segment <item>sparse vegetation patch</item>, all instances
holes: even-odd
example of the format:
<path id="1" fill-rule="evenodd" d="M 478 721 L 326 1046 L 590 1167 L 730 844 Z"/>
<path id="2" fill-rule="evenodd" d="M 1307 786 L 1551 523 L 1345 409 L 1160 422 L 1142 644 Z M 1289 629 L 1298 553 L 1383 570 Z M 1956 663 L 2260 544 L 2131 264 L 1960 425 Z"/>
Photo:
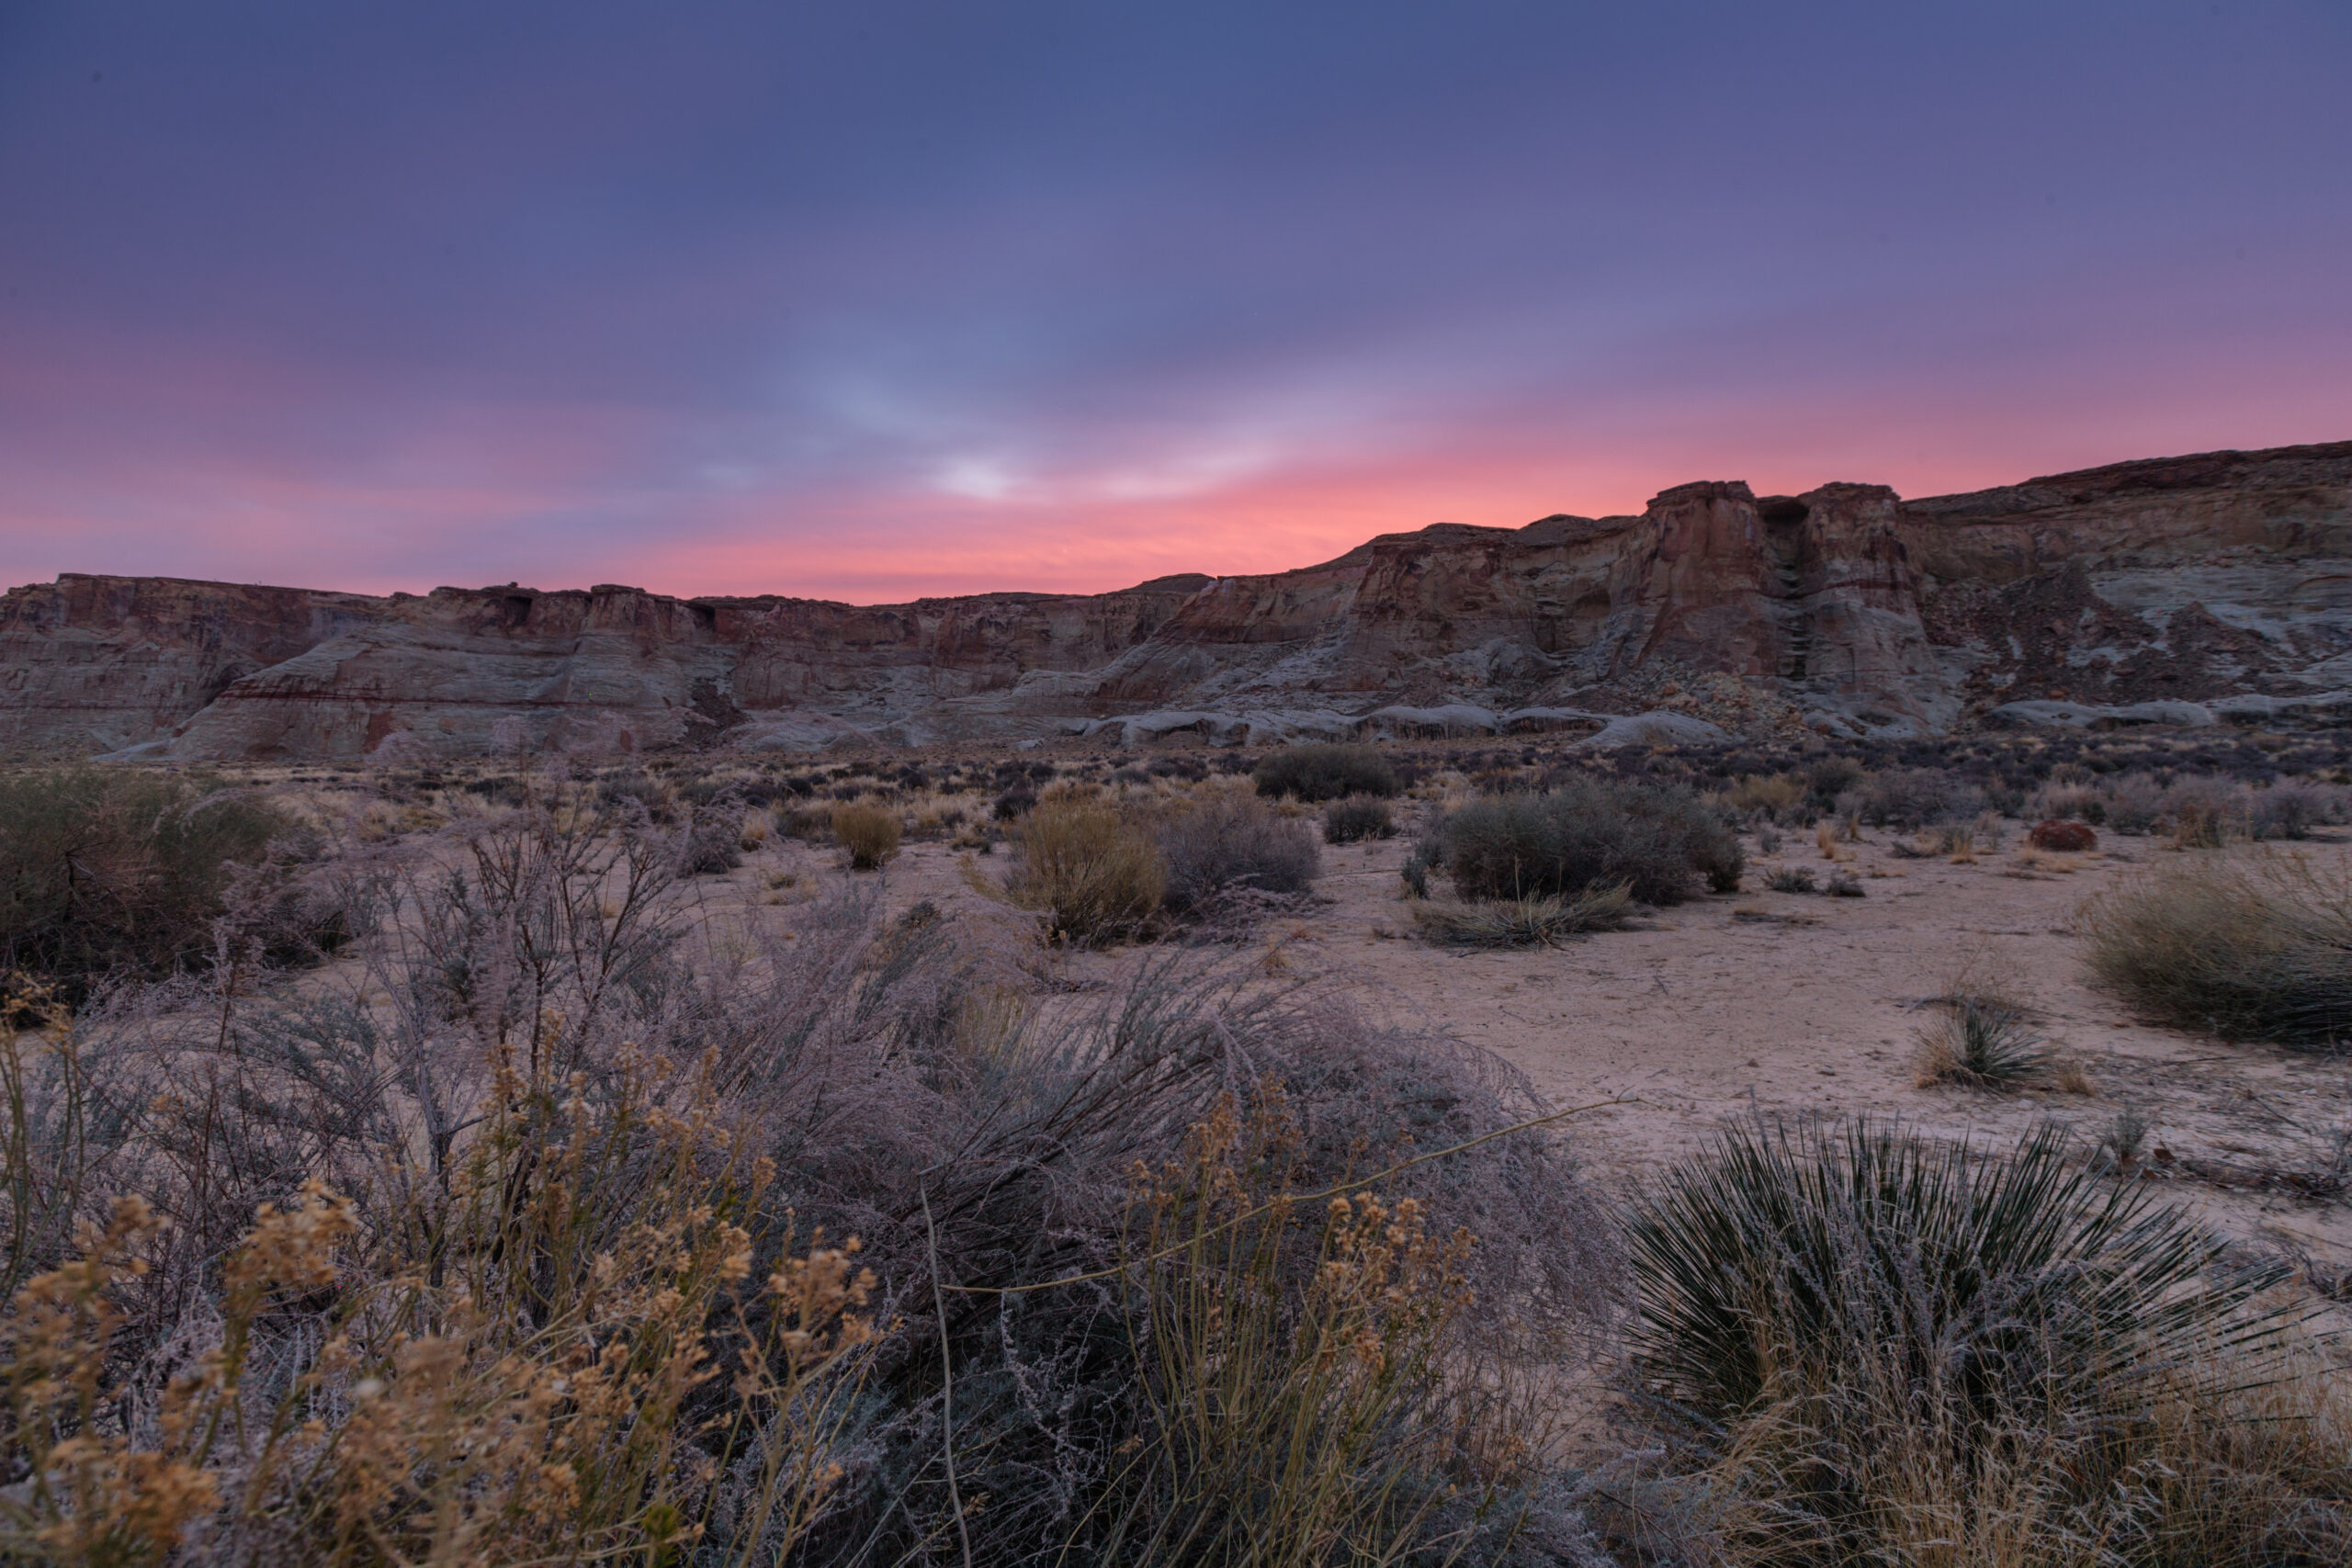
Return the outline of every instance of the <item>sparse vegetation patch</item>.
<path id="1" fill-rule="evenodd" d="M 2352 881 L 2286 852 L 2241 852 L 2233 857 L 2186 857 L 2090 902 L 2078 917 L 2093 974 L 2132 1004 L 2177 1027 L 2312 1050 L 2340 1049 L 2352 1042 Z"/>
<path id="2" fill-rule="evenodd" d="M 1252 778 L 1260 794 L 1273 797 L 1290 796 L 1312 804 L 1355 795 L 1385 798 L 1399 795 L 1402 786 L 1395 769 L 1377 749 L 1367 745 L 1314 743 L 1288 746 L 1269 753 L 1253 770 Z"/>
<path id="3" fill-rule="evenodd" d="M 1470 898 L 1526 898 L 1577 895 L 1595 888 L 1623 886 L 1640 902 L 1667 906 L 1689 897 L 1700 878 L 1718 893 L 1736 890 L 1745 860 L 1736 834 L 1690 791 L 1674 786 L 1572 774 L 1544 793 L 1482 797 L 1448 815 L 1436 831 L 1435 846 L 1459 893 Z"/>

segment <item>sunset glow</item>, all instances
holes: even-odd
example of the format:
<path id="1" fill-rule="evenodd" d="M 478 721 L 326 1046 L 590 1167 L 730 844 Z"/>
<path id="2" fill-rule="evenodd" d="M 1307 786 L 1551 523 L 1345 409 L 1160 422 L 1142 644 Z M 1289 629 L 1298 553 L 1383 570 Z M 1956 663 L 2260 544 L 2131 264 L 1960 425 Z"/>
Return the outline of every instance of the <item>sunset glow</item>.
<path id="1" fill-rule="evenodd" d="M 1168 573 L 1281 570 L 1438 520 L 1514 526 L 1552 513 L 1630 513 L 1668 484 L 1738 477 L 1769 492 L 1856 479 L 1921 495 L 2164 453 L 2352 435 L 2352 202 L 2351 13 L 2310 4 L 1879 6 L 1115 6 L 899 0 L 856 6 L 18 6 L 0 35 L 0 581 L 79 571 L 163 574 L 383 592 L 504 581 L 882 601 L 987 590 L 1100 591 Z"/>

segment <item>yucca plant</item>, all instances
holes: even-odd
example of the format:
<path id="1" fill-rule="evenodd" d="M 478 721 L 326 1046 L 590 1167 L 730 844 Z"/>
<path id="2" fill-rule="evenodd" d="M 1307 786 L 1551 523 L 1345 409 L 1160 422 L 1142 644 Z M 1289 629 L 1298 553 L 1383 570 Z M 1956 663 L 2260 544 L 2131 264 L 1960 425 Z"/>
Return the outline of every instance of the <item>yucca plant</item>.
<path id="1" fill-rule="evenodd" d="M 1633 1333 L 1637 1363 L 1668 1400 L 1708 1421 L 1725 1422 L 1781 1393 L 1800 1369 L 1835 1382 L 1841 1358 L 1897 1349 L 1913 1381 L 1951 1386 L 1980 1416 L 2024 1404 L 2048 1404 L 2268 1330 L 2275 1320 L 2246 1307 L 2284 1273 L 2262 1267 L 2218 1272 L 2224 1245 L 2180 1209 L 2154 1204 L 2142 1187 L 2107 1185 L 2071 1157 L 2067 1133 L 2047 1126 L 2006 1158 L 1962 1145 L 1938 1145 L 1899 1126 L 1858 1120 L 1836 1128 L 1735 1127 L 1670 1174 L 1635 1207 L 1628 1235 L 1641 1310 Z"/>
<path id="2" fill-rule="evenodd" d="M 1985 991 L 1962 991 L 1946 1001 L 1944 1016 L 1922 1033 L 1922 1083 L 1954 1082 L 1986 1089 L 2015 1089 L 2037 1080 L 2052 1067 L 2054 1058 L 2041 1037 L 2029 1027 L 2022 1009 L 2009 999 Z"/>
<path id="3" fill-rule="evenodd" d="M 2052 1564 L 2070 1568 L 2342 1562 L 2352 1542 L 2343 1402 L 2270 1292 L 2286 1270 L 2224 1260 L 2222 1240 L 2137 1185 L 2107 1183 L 2051 1128 L 2006 1157 L 1928 1141 L 1894 1126 L 1856 1122 L 1834 1128 L 1736 1128 L 1671 1173 L 1636 1206 L 1629 1238 L 1640 1300 L 1633 1343 L 1680 1495 L 1699 1501 L 1717 1561 L 1756 1564 Z"/>

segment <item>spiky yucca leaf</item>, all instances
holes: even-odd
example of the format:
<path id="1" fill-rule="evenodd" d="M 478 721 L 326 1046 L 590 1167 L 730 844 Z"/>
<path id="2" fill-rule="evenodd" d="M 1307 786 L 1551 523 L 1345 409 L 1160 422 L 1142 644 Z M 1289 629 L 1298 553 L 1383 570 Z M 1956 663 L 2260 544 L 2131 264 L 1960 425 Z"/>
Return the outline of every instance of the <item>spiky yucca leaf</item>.
<path id="1" fill-rule="evenodd" d="M 2034 1081 L 2053 1065 L 2054 1058 L 2041 1038 L 2029 1028 L 2019 1007 L 1997 996 L 1964 991 L 1949 1001 L 1944 1017 L 1922 1034 L 1927 1058 L 1925 1077 L 1931 1081 L 1953 1081 L 1990 1089 L 2018 1087 Z"/>
<path id="2" fill-rule="evenodd" d="M 1928 1141 L 1897 1126 L 1857 1121 L 1831 1129 L 1758 1125 L 1726 1130 L 1705 1153 L 1676 1168 L 1635 1210 L 1629 1236 L 1641 1306 L 1634 1335 L 1638 1364 L 1669 1399 L 1706 1420 L 1725 1421 L 1779 1393 L 1791 1375 L 1835 1386 L 1843 1362 L 1896 1355 L 1916 1385 L 1946 1387 L 1978 1414 L 2073 1404 L 2076 1395 L 2276 1327 L 2278 1317 L 2248 1307 L 2278 1276 L 2260 1269 L 2222 1273 L 2222 1243 L 2176 1207 L 2154 1205 L 2143 1188 L 2106 1185 L 2069 1161 L 2065 1131 L 2045 1127 L 2007 1158 Z"/>

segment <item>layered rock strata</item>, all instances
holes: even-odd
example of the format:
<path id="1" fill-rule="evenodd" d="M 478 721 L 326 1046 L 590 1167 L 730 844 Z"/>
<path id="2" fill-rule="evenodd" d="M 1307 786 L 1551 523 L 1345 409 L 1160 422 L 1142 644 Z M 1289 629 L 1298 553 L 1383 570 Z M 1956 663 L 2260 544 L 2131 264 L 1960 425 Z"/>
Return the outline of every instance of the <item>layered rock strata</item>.
<path id="1" fill-rule="evenodd" d="M 2120 464 L 1980 492 L 1905 502 L 1884 486 L 1833 483 L 1797 496 L 1756 497 L 1743 482 L 1689 483 L 1660 493 L 1639 516 L 1545 518 L 1517 530 L 1443 524 L 1374 539 L 1323 565 L 1264 576 L 1169 578 L 1096 596 L 1001 593 L 865 607 L 772 596 L 679 599 L 619 586 L 547 592 L 512 586 L 383 597 L 162 579 L 67 575 L 0 596 L 0 748 L 189 760 L 390 759 L 550 750 L 603 753 L 684 745 L 792 749 L 1111 731 L 1131 744 L 1191 734 L 1222 744 L 1323 736 L 1582 728 L 1611 739 L 1699 739 L 1697 712 L 1741 729 L 1802 724 L 1842 733 L 1935 732 L 1982 721 L 2336 723 L 2352 710 L 2352 442 Z"/>

